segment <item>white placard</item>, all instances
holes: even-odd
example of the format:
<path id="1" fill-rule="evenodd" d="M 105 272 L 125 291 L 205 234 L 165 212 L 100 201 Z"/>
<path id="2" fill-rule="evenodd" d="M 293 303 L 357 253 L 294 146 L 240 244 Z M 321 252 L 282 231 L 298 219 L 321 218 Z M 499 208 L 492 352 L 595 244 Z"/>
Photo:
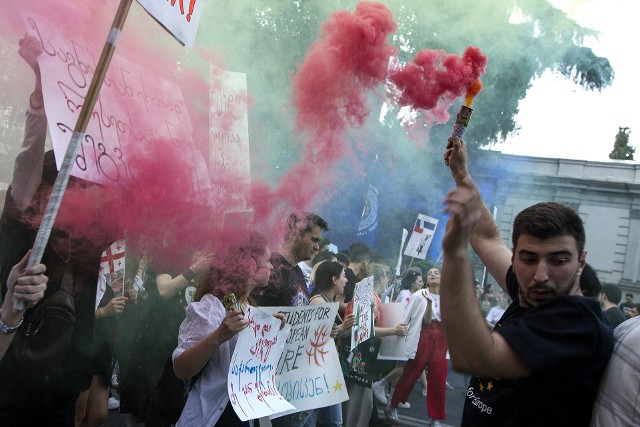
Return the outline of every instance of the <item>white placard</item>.
<path id="1" fill-rule="evenodd" d="M 247 86 L 246 73 L 227 71 L 214 66 L 210 66 L 210 84 L 209 135 L 210 144 L 209 159 L 209 167 L 214 193 L 216 197 L 225 201 L 225 211 L 244 211 L 247 207 L 246 195 L 250 192 L 251 179 L 250 174 L 250 154 L 248 124 Z"/>
<path id="2" fill-rule="evenodd" d="M 206 164 L 202 155 L 193 143 L 191 122 L 180 90 L 178 86 L 118 55 L 114 54 L 73 166 L 72 175 L 101 184 L 116 184 L 135 179 L 136 161 L 144 162 L 143 156 L 131 156 L 131 152 L 146 153 L 141 148 L 154 146 L 148 153 L 160 153 L 159 140 L 163 142 L 175 158 L 176 167 L 182 167 L 184 179 L 190 184 L 191 192 L 184 195 L 186 200 L 205 204 L 211 200 L 211 186 Z M 97 61 L 94 53 L 85 45 L 82 37 L 68 39 L 63 37 L 42 17 L 26 15 L 27 30 L 41 41 L 44 51 L 39 58 L 45 107 L 57 164 L 60 168 L 83 104 Z"/>
<path id="3" fill-rule="evenodd" d="M 373 298 L 374 279 L 372 275 L 355 284 L 353 300 L 354 298 L 353 312 L 356 317 L 355 322 L 351 332 L 351 351 L 359 344 L 370 338 L 372 334 L 373 314 L 372 308 Z"/>
<path id="4" fill-rule="evenodd" d="M 405 336 L 391 335 L 390 336 L 381 337 L 381 344 L 378 356 L 378 359 L 383 360 L 407 360 L 405 345 Z M 405 303 L 387 303 L 381 305 L 382 327 L 387 327 L 392 328 L 399 324 L 404 322 L 405 310 Z"/>
<path id="5" fill-rule="evenodd" d="M 238 334 L 238 338 L 229 369 L 227 385 L 231 404 L 239 418 L 243 421 L 254 419 L 293 409 L 293 406 L 289 403 L 277 392 L 275 375 L 276 368 L 284 347 L 284 343 L 291 328 L 288 324 L 283 330 L 279 330 L 280 320 L 254 307 L 249 306 L 245 316 L 249 322 L 249 326 Z"/>
<path id="6" fill-rule="evenodd" d="M 404 254 L 414 258 L 425 259 L 433 238 L 437 226 L 439 221 L 438 219 L 421 214 L 418 214 L 418 216 Z"/>
<path id="7" fill-rule="evenodd" d="M 284 412 L 270 418 L 275 418 L 289 413 L 329 406 L 347 400 L 348 396 L 335 344 L 330 335 L 338 309 L 338 303 L 329 303 L 309 306 L 293 307 L 261 307 L 261 310 L 271 314 L 279 312 L 284 314 L 291 329 L 286 340 L 284 351 L 278 363 L 276 374 L 277 388 L 280 394 L 297 409 Z"/>
<path id="8" fill-rule="evenodd" d="M 190 48 L 193 48 L 202 11 L 204 0 L 138 0 L 139 4 L 180 42 Z"/>

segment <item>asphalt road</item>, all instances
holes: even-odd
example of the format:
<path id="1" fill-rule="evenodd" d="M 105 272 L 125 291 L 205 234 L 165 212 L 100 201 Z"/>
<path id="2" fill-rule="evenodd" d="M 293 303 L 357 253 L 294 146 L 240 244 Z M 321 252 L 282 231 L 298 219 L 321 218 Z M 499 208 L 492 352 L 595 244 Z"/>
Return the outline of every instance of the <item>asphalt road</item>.
<path id="1" fill-rule="evenodd" d="M 448 382 L 455 388 L 446 390 L 446 408 L 447 418 L 442 422 L 443 426 L 459 426 L 460 424 L 465 395 L 464 381 L 463 376 L 454 372 L 449 371 Z M 398 409 L 398 416 L 403 426 L 429 426 L 429 420 L 426 407 L 426 398 L 422 396 L 420 385 L 416 384 L 409 398 L 409 402 L 411 406 L 409 409 Z M 142 427 L 143 424 L 136 423 L 130 415 L 120 414 L 117 409 L 109 411 L 109 417 L 104 426 L 111 427 Z M 378 406 L 380 425 L 385 425 L 385 418 L 383 412 L 384 406 Z M 261 423 L 261 427 L 266 427 L 263 425 L 268 423 Z"/>

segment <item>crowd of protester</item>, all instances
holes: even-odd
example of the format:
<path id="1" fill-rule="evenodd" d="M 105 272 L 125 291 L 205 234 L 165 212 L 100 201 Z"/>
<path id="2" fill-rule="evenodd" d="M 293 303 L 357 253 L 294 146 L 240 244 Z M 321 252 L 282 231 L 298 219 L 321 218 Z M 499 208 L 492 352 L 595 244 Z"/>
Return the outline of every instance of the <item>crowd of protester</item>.
<path id="1" fill-rule="evenodd" d="M 105 422 L 108 408 L 116 407 L 148 426 L 245 426 L 255 423 L 238 419 L 229 400 L 226 384 L 230 361 L 239 333 L 249 325 L 245 315 L 248 305 L 285 307 L 338 303 L 339 309 L 331 335 L 339 349 L 355 322 L 354 293 L 362 279 L 373 277 L 374 336 L 401 336 L 406 347 L 406 361 L 376 363 L 369 386 L 347 381 L 349 399 L 343 403 L 273 418 L 273 426 L 367 426 L 378 421 L 377 405 L 382 405 L 387 423 L 400 424 L 399 413 L 417 381 L 422 383 L 425 413 L 434 427 L 446 420 L 445 405 L 449 359 L 454 369 L 470 375 L 463 417 L 463 425 L 636 425 L 640 419 L 634 400 L 638 389 L 638 306 L 615 285 L 601 284 L 585 260 L 583 223 L 574 211 L 557 203 L 542 203 L 526 209 L 515 219 L 512 252 L 507 248 L 466 167 L 466 150 L 462 140 L 451 138 L 445 157 L 457 186 L 445 199 L 450 218 L 443 244 L 443 263 L 423 269 L 411 266 L 397 276 L 391 272 L 390 262 L 361 243 L 355 242 L 346 250 L 333 253 L 322 233 L 330 228 L 321 216 L 306 212 L 291 213 L 278 252 L 269 252 L 275 244 L 259 233 L 251 233 L 217 257 L 205 249 L 196 251 L 187 269 L 153 267 L 146 255 L 137 258 L 129 276 L 98 274 L 100 255 L 110 242 L 83 242 L 56 228 L 41 263 L 26 268 L 36 231 L 22 220 L 25 211 L 39 209 L 48 195 L 56 172 L 51 153 L 44 151 L 46 125 L 37 58 L 42 49 L 34 37 L 24 37 L 19 53 L 36 73 L 36 86 L 29 99 L 25 135 L 0 221 L 2 304 L 0 315 L 0 425 L 98 426 Z M 59 363 L 47 372 L 25 369 L 12 347 L 14 335 L 53 293 L 68 286 L 75 302 L 75 323 L 67 352 Z M 167 375 L 189 382 L 187 399 L 176 415 L 157 386 Z M 470 243 L 496 282 L 475 282 L 467 248 Z M 390 301 L 404 306 L 404 321 L 383 327 L 381 305 Z M 230 292 L 237 298 L 237 305 L 228 308 L 224 303 Z M 16 300 L 26 302 L 26 311 L 15 306 Z M 284 316 L 276 315 L 284 326 Z"/>

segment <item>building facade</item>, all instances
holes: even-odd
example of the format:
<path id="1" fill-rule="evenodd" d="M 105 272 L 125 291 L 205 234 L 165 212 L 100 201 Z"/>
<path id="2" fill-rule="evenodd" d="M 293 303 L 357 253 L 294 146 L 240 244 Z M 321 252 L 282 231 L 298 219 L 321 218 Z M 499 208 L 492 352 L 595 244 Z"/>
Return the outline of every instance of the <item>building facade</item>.
<path id="1" fill-rule="evenodd" d="M 596 271 L 601 282 L 618 285 L 624 294 L 629 292 L 635 295 L 634 301 L 640 300 L 640 165 L 631 161 L 607 161 L 601 162 L 506 155 L 498 152 L 482 150 L 474 155 L 477 160 L 471 171 L 481 190 L 485 201 L 494 211 L 497 223 L 508 247 L 512 247 L 510 239 L 514 216 L 523 209 L 541 201 L 555 201 L 567 204 L 579 213 L 585 224 L 587 261 Z"/>

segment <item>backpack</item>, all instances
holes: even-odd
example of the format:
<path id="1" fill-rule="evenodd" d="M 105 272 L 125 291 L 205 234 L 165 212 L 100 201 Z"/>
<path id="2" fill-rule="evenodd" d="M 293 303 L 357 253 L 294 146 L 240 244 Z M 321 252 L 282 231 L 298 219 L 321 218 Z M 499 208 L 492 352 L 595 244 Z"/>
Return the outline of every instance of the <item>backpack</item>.
<path id="1" fill-rule="evenodd" d="M 64 360 L 71 345 L 75 326 L 75 305 L 73 295 L 63 287 L 46 298 L 38 305 L 34 307 L 22 327 L 16 331 L 11 347 L 12 354 L 18 362 L 34 372 L 49 374 L 55 371 Z"/>
<path id="2" fill-rule="evenodd" d="M 188 395 L 193 385 L 199 378 L 204 370 L 204 368 L 193 377 L 189 379 L 183 380 L 176 377 L 173 368 L 173 361 L 171 355 L 164 361 L 163 371 L 156 387 L 156 393 L 157 411 L 167 423 L 174 424 L 177 422 L 181 415 L 187 400 Z"/>

